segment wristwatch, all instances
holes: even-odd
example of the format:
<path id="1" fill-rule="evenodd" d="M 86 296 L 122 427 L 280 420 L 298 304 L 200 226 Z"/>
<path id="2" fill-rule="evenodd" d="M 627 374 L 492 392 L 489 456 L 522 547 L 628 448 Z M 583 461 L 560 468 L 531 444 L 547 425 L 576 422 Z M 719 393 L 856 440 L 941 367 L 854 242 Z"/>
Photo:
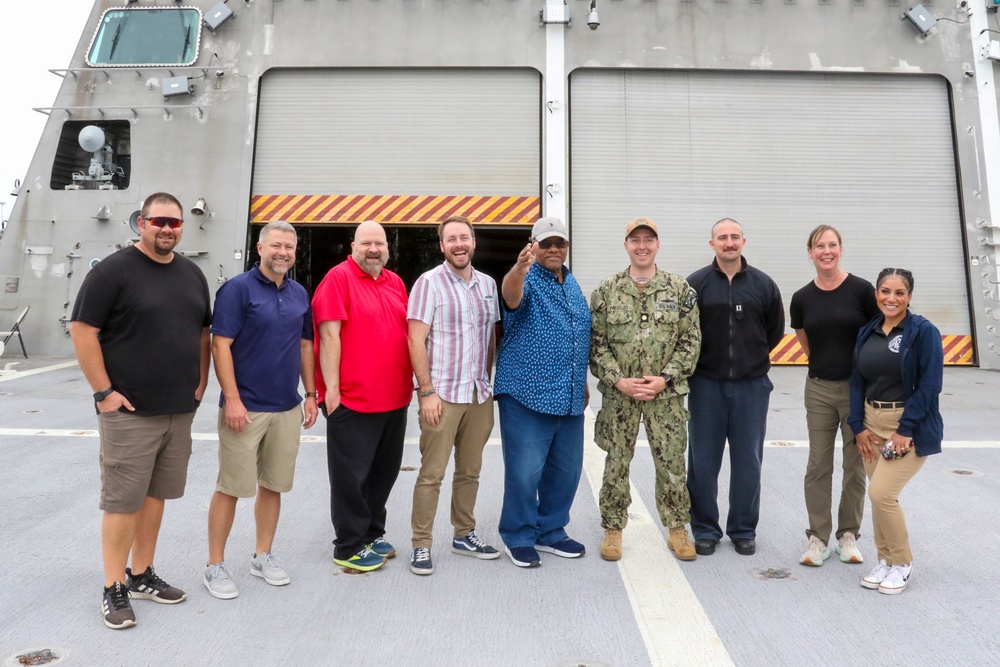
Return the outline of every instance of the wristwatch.
<path id="1" fill-rule="evenodd" d="M 666 373 L 661 374 L 662 380 L 663 378 L 665 382 L 668 387 L 672 384 L 673 380 L 673 377 Z"/>
<path id="2" fill-rule="evenodd" d="M 96 403 L 99 403 L 106 399 L 110 394 L 114 392 L 113 386 L 103 391 L 96 392 L 93 396 Z"/>

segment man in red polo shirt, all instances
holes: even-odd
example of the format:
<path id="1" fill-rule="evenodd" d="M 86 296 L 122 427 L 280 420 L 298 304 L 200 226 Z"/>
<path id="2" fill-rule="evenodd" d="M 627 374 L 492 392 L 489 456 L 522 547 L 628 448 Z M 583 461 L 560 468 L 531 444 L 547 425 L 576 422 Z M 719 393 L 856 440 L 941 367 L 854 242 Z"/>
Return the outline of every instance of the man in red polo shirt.
<path id="1" fill-rule="evenodd" d="M 314 294 L 312 303 L 316 343 L 316 378 L 320 404 L 327 419 L 327 449 L 331 494 L 331 516 L 336 535 L 334 542 L 334 562 L 341 566 L 362 571 L 375 570 L 397 552 L 385 539 L 386 503 L 400 469 L 406 423 L 406 414 L 413 392 L 412 369 L 408 351 L 407 296 L 403 282 L 395 273 L 384 269 L 389 254 L 385 231 L 379 223 L 368 220 L 357 227 L 350 257 L 329 271 Z"/>

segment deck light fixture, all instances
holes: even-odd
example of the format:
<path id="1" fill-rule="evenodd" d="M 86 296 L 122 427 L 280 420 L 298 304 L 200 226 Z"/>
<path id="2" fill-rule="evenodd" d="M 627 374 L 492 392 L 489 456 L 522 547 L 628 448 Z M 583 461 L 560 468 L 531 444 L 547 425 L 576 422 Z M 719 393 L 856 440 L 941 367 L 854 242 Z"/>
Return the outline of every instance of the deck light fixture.
<path id="1" fill-rule="evenodd" d="M 902 15 L 901 19 L 908 19 L 919 32 L 923 36 L 927 36 L 928 32 L 937 24 L 937 19 L 922 4 L 918 4 Z"/>
<path id="2" fill-rule="evenodd" d="M 220 2 L 211 9 L 204 15 L 203 22 L 213 33 L 227 21 L 235 16 L 231 9 L 229 9 L 225 2 Z"/>

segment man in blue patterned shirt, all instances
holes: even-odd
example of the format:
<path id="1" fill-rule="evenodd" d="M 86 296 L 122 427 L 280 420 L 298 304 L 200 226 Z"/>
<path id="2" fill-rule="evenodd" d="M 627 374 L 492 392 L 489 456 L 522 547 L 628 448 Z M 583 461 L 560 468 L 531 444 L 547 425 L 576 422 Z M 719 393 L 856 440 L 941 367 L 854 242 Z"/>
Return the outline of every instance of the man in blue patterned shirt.
<path id="1" fill-rule="evenodd" d="M 569 244 L 566 225 L 556 217 L 538 219 L 532 230 L 532 238 L 502 282 L 504 337 L 500 343 L 494 392 L 498 399 L 502 446 L 505 464 L 505 489 L 499 529 L 508 556 L 517 567 L 538 567 L 539 551 L 576 559 L 585 553 L 584 545 L 568 537 L 565 530 L 582 471 L 584 410 L 590 397 L 587 383 L 591 322 L 588 305 L 576 280 L 565 265 Z"/>

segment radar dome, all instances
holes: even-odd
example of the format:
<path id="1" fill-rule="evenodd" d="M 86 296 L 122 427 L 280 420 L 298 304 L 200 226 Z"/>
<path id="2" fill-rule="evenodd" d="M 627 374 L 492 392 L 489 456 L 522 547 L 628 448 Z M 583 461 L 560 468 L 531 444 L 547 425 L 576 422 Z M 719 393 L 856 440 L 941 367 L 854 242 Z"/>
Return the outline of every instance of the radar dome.
<path id="1" fill-rule="evenodd" d="M 93 153 L 101 150 L 105 143 L 105 135 L 102 129 L 96 126 L 89 125 L 83 128 L 80 132 L 78 139 L 79 144 L 83 150 Z"/>

